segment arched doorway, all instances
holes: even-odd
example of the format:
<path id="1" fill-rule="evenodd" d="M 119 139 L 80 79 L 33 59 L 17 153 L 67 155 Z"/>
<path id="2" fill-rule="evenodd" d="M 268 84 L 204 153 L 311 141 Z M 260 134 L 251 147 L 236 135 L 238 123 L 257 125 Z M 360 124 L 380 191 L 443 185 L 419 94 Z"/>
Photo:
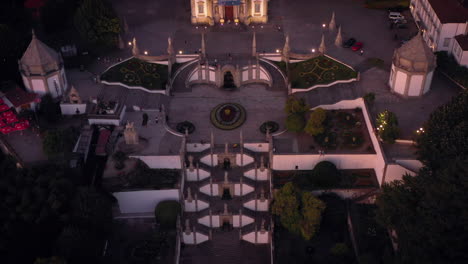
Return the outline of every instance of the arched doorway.
<path id="1" fill-rule="evenodd" d="M 225 6 L 225 20 L 228 22 L 232 22 L 234 19 L 234 10 L 233 6 Z"/>
<path id="2" fill-rule="evenodd" d="M 225 170 L 229 170 L 231 167 L 231 163 L 229 158 L 224 158 L 223 165 L 223 169 Z"/>
<path id="3" fill-rule="evenodd" d="M 234 81 L 234 77 L 231 71 L 226 71 L 224 74 L 223 88 L 229 89 L 233 89 L 236 88 L 235 82 Z"/>

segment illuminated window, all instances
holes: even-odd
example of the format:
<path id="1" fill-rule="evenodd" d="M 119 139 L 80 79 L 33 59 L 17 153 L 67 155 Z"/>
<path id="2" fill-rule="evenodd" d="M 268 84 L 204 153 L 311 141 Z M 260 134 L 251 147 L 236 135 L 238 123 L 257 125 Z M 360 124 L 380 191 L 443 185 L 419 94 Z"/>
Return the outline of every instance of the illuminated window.
<path id="1" fill-rule="evenodd" d="M 254 5 L 254 12 L 256 13 L 260 13 L 261 11 L 261 4 L 260 2 L 256 2 Z"/>
<path id="2" fill-rule="evenodd" d="M 204 14 L 204 3 L 202 2 L 198 4 L 198 13 L 200 14 Z"/>

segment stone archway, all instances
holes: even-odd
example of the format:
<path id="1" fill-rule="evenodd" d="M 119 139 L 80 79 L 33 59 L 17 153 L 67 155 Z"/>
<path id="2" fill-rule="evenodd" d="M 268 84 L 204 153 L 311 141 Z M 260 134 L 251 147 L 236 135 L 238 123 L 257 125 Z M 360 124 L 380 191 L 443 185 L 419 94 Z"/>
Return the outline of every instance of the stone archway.
<path id="1" fill-rule="evenodd" d="M 240 86 L 239 71 L 232 65 L 224 65 L 221 69 L 220 88 L 223 88 L 226 80 L 225 77 L 229 76 L 228 79 L 231 78 L 230 74 L 231 76 L 232 74 L 232 80 L 235 87 L 232 87 L 229 89 L 241 87 Z M 228 88 L 230 87 L 225 87 Z"/>

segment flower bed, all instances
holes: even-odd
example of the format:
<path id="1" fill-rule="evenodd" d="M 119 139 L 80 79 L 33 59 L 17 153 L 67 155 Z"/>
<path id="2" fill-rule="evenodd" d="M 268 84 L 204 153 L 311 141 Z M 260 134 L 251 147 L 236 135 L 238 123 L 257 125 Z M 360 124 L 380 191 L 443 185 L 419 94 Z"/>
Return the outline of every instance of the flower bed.
<path id="1" fill-rule="evenodd" d="M 245 122 L 246 118 L 246 112 L 244 108 L 240 104 L 232 103 L 224 103 L 216 106 L 211 112 L 210 119 L 213 125 L 218 128 L 224 130 L 231 130 L 239 127 Z"/>
<path id="2" fill-rule="evenodd" d="M 168 76 L 168 66 L 159 64 L 151 63 L 136 58 L 132 58 L 110 68 L 101 75 L 101 80 L 113 83 L 121 83 L 128 86 L 141 87 L 151 90 L 165 90 Z"/>
<path id="3" fill-rule="evenodd" d="M 312 59 L 300 62 L 289 64 L 290 80 L 293 88 L 308 88 L 320 84 L 327 84 L 342 80 L 349 80 L 357 77 L 357 72 L 345 65 L 325 56 L 319 56 Z"/>

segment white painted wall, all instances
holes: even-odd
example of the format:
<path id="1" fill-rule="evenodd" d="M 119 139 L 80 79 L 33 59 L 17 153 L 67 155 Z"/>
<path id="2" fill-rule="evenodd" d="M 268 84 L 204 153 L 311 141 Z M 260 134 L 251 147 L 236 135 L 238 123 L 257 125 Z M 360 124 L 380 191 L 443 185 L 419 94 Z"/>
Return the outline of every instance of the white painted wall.
<path id="1" fill-rule="evenodd" d="M 205 156 L 200 159 L 200 161 L 206 165 L 210 166 L 214 166 L 214 165 L 218 164 L 218 158 L 217 154 L 213 154 L 213 163 L 215 164 L 211 164 L 211 155 L 209 154 Z"/>
<path id="2" fill-rule="evenodd" d="M 242 236 L 242 240 L 244 240 L 250 242 L 250 243 L 267 244 L 269 243 L 269 232 L 265 232 L 262 234 L 259 230 L 257 233 L 257 240 L 255 240 L 255 232 L 251 232 L 247 234 Z"/>
<path id="3" fill-rule="evenodd" d="M 197 178 L 197 170 L 195 169 L 192 171 L 191 171 L 188 169 L 186 169 L 186 170 L 187 181 L 191 181 L 191 182 L 199 180 Z M 199 174 L 198 176 L 200 181 L 205 179 L 209 177 L 210 176 L 210 172 L 207 171 L 202 169 L 199 169 Z"/>
<path id="4" fill-rule="evenodd" d="M 395 72 L 395 76 L 396 80 L 395 81 L 394 90 L 395 92 L 400 94 L 404 94 L 406 85 L 407 75 L 406 73 L 396 70 Z"/>
<path id="5" fill-rule="evenodd" d="M 248 149 L 255 152 L 268 152 L 268 143 L 266 142 L 262 142 L 258 143 L 244 143 L 244 148 Z"/>
<path id="6" fill-rule="evenodd" d="M 86 104 L 75 104 L 65 103 L 61 103 L 60 106 L 62 115 L 76 115 L 76 110 L 78 109 L 80 112 L 80 114 L 85 114 L 86 112 Z"/>
<path id="7" fill-rule="evenodd" d="M 205 150 L 210 148 L 210 143 L 203 143 L 205 144 L 197 143 L 188 143 L 186 144 L 187 152 L 201 152 Z"/>
<path id="8" fill-rule="evenodd" d="M 208 236 L 197 232 L 191 232 L 188 234 L 184 232 L 182 232 L 182 234 L 183 242 L 187 244 L 195 244 L 195 240 L 196 242 L 196 244 L 198 244 L 208 241 Z M 196 236 L 196 240 L 195 238 L 194 236 Z"/>
<path id="9" fill-rule="evenodd" d="M 243 165 L 245 166 L 251 163 L 253 163 L 254 159 L 248 155 L 244 154 L 243 155 Z M 240 154 L 236 154 L 236 165 L 237 163 L 240 167 L 241 161 L 241 156 Z"/>
<path id="10" fill-rule="evenodd" d="M 210 184 L 207 184 L 199 188 L 200 192 L 201 192 L 207 195 L 214 196 L 219 196 L 219 189 L 218 184 L 212 184 L 212 191 L 211 193 Z"/>
<path id="11" fill-rule="evenodd" d="M 32 91 L 41 95 L 46 94 L 47 92 L 44 81 L 41 79 L 33 79 L 31 80 L 32 86 Z"/>
<path id="12" fill-rule="evenodd" d="M 198 219 L 198 223 L 199 223 L 208 227 L 212 227 L 219 228 L 220 226 L 220 216 L 218 215 L 211 215 L 211 222 L 212 226 L 210 226 L 210 218 L 209 214 Z"/>
<path id="13" fill-rule="evenodd" d="M 23 83 L 26 88 L 27 91 L 31 91 L 29 83 L 29 79 L 24 76 L 22 76 Z"/>
<path id="14" fill-rule="evenodd" d="M 265 168 L 262 172 L 258 167 L 257 170 L 257 178 L 256 180 L 260 181 L 264 181 L 268 180 L 268 170 L 266 169 Z M 253 180 L 255 180 L 255 169 L 252 169 L 244 173 L 244 177 L 245 176 Z"/>
<path id="15" fill-rule="evenodd" d="M 242 215 L 242 227 L 246 226 L 254 222 L 254 219 L 245 215 Z M 239 228 L 241 223 L 240 219 L 240 215 L 233 215 L 233 227 L 238 228 Z"/>
<path id="16" fill-rule="evenodd" d="M 184 211 L 187 212 L 194 212 L 201 211 L 208 208 L 209 206 L 210 205 L 206 202 L 198 199 L 199 200 L 193 200 L 190 202 L 189 203 L 186 199 L 184 202 Z M 199 204 L 196 204 L 197 203 Z M 196 210 L 197 209 L 199 210 Z"/>
<path id="17" fill-rule="evenodd" d="M 172 200 L 179 201 L 179 193 L 178 189 L 170 189 L 168 190 L 151 190 L 139 191 L 119 192 L 113 193 L 114 196 L 118 201 L 119 208 L 121 213 L 125 214 L 130 213 L 153 213 L 158 203 L 165 200 Z"/>
<path id="18" fill-rule="evenodd" d="M 251 200 L 243 204 L 244 207 L 249 209 L 253 211 L 258 211 L 267 212 L 269 209 L 269 202 L 266 198 L 263 202 L 257 199 L 253 200 Z M 255 203 L 258 206 L 256 207 L 255 208 Z"/>
<path id="19" fill-rule="evenodd" d="M 254 188 L 244 183 L 242 185 L 242 196 L 243 196 L 250 193 L 254 191 Z M 241 192 L 240 191 L 241 185 L 239 184 L 234 184 L 234 195 L 237 196 L 241 196 Z"/>
<path id="20" fill-rule="evenodd" d="M 105 125 L 110 125 L 119 126 L 120 124 L 120 120 L 114 119 L 94 119 L 91 118 L 87 120 L 90 125 L 96 124 Z"/>
<path id="21" fill-rule="evenodd" d="M 431 86 L 432 82 L 433 75 L 434 71 L 431 72 L 427 74 L 426 79 L 423 90 L 423 94 L 427 93 L 429 90 Z M 467 62 L 468 64 L 468 61 Z"/>
<path id="22" fill-rule="evenodd" d="M 437 51 L 447 51 L 451 54 L 455 41 L 454 37 L 461 34 L 465 34 L 466 30 L 467 24 L 463 23 L 448 23 L 446 24 L 442 24 L 441 31 L 437 44 Z M 444 47 L 444 39 L 446 38 L 450 38 L 450 44 L 446 47 Z"/>
<path id="23" fill-rule="evenodd" d="M 419 171 L 423 166 L 422 162 L 418 160 L 407 160 L 401 159 L 399 160 L 395 160 L 395 164 L 396 163 L 406 168 L 415 172 Z"/>
<path id="24" fill-rule="evenodd" d="M 54 75 L 48 78 L 47 79 L 47 84 L 49 91 L 54 98 L 59 96 L 62 95 L 63 91 L 63 85 L 60 81 L 58 75 L 59 74 L 54 74 Z M 56 82 L 56 86 L 55 84 Z"/>
<path id="25" fill-rule="evenodd" d="M 416 173 L 410 170 L 409 170 L 398 164 L 388 164 L 385 178 L 385 182 L 388 183 L 389 183 L 396 180 L 401 180 L 403 176 L 403 175 L 408 174 L 412 176 L 416 175 Z"/>
<path id="26" fill-rule="evenodd" d="M 322 161 L 329 161 L 335 164 L 338 169 L 354 169 L 373 168 L 375 164 L 375 154 L 327 154 L 323 155 L 315 154 L 279 154 L 273 156 L 273 170 L 294 170 L 297 165 L 299 170 L 312 170 L 316 164 Z"/>
<path id="27" fill-rule="evenodd" d="M 149 168 L 156 169 L 181 169 L 181 164 L 179 155 L 173 155 L 169 156 L 129 156 L 132 158 L 137 158 L 141 160 L 146 164 L 147 164 Z"/>
<path id="28" fill-rule="evenodd" d="M 423 80 L 424 76 L 422 75 L 412 75 L 410 81 L 409 87 L 408 96 L 419 96 L 422 90 L 424 89 L 423 84 Z"/>

